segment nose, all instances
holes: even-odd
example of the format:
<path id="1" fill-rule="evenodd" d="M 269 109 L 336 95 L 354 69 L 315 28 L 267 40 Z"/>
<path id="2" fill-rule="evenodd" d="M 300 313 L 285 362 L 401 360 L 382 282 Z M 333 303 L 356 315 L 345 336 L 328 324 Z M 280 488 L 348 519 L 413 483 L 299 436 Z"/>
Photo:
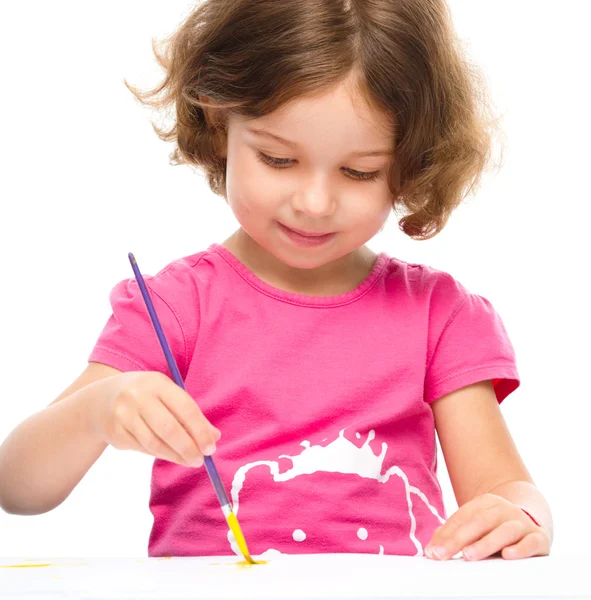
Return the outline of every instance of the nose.
<path id="1" fill-rule="evenodd" d="M 316 219 L 333 215 L 336 209 L 336 200 L 328 185 L 316 182 L 315 184 L 308 186 L 303 186 L 293 195 L 292 204 L 294 211 L 301 212 L 312 218 Z"/>

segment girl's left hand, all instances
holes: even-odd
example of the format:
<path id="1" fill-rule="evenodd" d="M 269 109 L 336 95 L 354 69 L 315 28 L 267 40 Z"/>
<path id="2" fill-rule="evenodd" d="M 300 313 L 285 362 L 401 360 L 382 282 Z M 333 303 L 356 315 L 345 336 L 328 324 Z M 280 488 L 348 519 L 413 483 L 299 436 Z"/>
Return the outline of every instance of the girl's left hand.
<path id="1" fill-rule="evenodd" d="M 503 559 L 514 559 L 546 555 L 550 553 L 551 539 L 545 528 L 536 525 L 520 507 L 503 497 L 489 493 L 477 497 L 463 505 L 441 526 L 436 529 L 429 543 L 425 548 L 425 555 L 429 558 L 445 560 L 454 556 L 461 551 L 466 560 L 479 560 L 500 552 Z"/>

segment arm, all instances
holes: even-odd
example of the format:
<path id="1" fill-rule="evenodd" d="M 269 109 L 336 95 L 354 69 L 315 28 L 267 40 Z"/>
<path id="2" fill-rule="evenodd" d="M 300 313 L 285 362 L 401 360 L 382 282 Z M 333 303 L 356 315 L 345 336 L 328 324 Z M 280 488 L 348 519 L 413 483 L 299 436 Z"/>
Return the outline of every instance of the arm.
<path id="1" fill-rule="evenodd" d="M 64 501 L 105 449 L 107 445 L 91 427 L 89 406 L 101 398 L 103 380 L 121 371 L 98 363 L 91 363 L 79 378 L 49 406 L 29 417 L 15 428 L 0 446 L 0 507 L 5 511 L 13 514 L 30 515 L 48 512 Z"/>
<path id="2" fill-rule="evenodd" d="M 548 504 L 545 498 L 534 484 L 528 481 L 510 481 L 494 487 L 489 490 L 488 493 L 499 495 L 514 503 L 518 506 L 524 509 L 533 516 L 536 520 L 548 533 L 552 542 L 554 537 L 552 515 Z"/>
<path id="3" fill-rule="evenodd" d="M 552 516 L 547 502 L 535 485 L 519 454 L 504 420 L 490 381 L 483 381 L 465 387 L 441 398 L 432 404 L 435 424 L 455 495 L 460 508 L 477 498 L 487 494 L 498 496 L 527 511 L 537 520 L 546 531 L 551 541 L 553 536 Z M 474 515 L 467 516 L 471 510 L 465 509 L 467 520 L 472 519 Z"/>

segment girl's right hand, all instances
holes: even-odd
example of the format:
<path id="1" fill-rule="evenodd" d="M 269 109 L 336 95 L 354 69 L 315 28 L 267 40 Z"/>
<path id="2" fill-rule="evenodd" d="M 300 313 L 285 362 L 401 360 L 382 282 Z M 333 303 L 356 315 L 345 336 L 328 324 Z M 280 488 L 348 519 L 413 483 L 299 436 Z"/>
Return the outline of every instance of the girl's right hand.
<path id="1" fill-rule="evenodd" d="M 102 381 L 104 394 L 100 394 L 100 400 L 93 402 L 90 415 L 93 426 L 105 442 L 118 449 L 130 449 L 185 466 L 199 467 L 204 463 L 204 455 L 211 455 L 215 450 L 215 442 L 220 439 L 222 433 L 207 420 L 192 397 L 171 379 L 162 373 L 154 371 L 135 371 L 117 374 Z"/>

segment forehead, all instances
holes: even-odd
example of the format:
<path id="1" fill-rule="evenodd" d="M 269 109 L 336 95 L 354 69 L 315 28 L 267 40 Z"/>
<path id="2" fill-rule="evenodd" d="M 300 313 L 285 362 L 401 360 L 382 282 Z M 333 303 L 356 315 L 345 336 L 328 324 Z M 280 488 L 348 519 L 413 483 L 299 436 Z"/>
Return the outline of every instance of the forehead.
<path id="1" fill-rule="evenodd" d="M 371 145 L 392 149 L 394 133 L 394 120 L 391 115 L 377 111 L 368 104 L 359 93 L 342 84 L 332 89 L 314 95 L 295 98 L 281 106 L 273 112 L 258 118 L 249 118 L 242 116 L 237 116 L 236 120 L 246 132 L 263 131 L 270 132 L 284 139 L 296 142 L 313 137 L 319 138 L 328 137 L 346 137 L 354 145 L 360 144 L 364 146 Z"/>

